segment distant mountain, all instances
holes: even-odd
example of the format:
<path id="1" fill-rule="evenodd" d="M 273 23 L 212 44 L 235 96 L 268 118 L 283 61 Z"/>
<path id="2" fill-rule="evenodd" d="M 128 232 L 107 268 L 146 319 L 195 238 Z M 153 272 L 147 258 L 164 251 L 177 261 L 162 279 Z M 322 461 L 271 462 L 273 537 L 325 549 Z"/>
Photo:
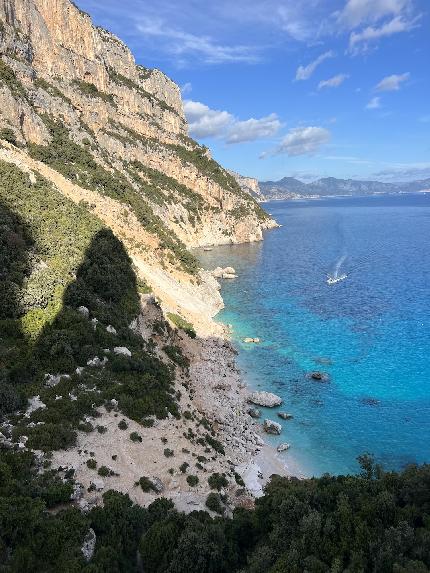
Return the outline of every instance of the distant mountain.
<path id="1" fill-rule="evenodd" d="M 362 181 L 350 179 L 338 179 L 333 177 L 323 178 L 313 182 L 306 184 L 292 177 L 285 177 L 278 181 L 270 181 L 260 182 L 260 191 L 266 200 L 274 200 L 291 199 L 305 197 L 315 197 L 365 195 L 371 195 L 383 193 L 406 193 L 417 192 L 425 190 L 430 190 L 430 179 L 410 182 L 394 183 L 388 183 L 376 181 Z"/>

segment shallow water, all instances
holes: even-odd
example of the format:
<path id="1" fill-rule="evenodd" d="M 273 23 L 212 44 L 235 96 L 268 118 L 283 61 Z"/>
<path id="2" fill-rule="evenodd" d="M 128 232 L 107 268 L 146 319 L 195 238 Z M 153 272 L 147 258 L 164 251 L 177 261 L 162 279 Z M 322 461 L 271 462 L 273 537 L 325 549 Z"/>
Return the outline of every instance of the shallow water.
<path id="1" fill-rule="evenodd" d="M 284 457 L 292 456 L 305 475 L 353 472 L 357 470 L 356 456 L 369 451 L 387 468 L 400 468 L 409 462 L 430 462 L 430 195 L 385 196 L 268 203 L 264 206 L 284 227 L 266 233 L 263 243 L 218 247 L 198 254 L 205 268 L 231 265 L 238 271 L 239 279 L 223 282 L 222 292 L 226 307 L 216 318 L 234 326 L 234 339 L 240 350 L 239 361 L 251 386 L 275 392 L 285 398 L 281 409 L 295 415 L 291 422 L 278 420 L 274 410 L 263 413 L 282 423 L 283 435 L 271 442 L 288 441 L 292 448 Z M 328 383 L 310 381 L 308 373 L 318 369 L 329 375 Z M 262 338 L 261 344 L 252 346 L 241 341 L 246 336 Z M 327 285 L 327 275 L 348 276 L 337 284 Z"/>

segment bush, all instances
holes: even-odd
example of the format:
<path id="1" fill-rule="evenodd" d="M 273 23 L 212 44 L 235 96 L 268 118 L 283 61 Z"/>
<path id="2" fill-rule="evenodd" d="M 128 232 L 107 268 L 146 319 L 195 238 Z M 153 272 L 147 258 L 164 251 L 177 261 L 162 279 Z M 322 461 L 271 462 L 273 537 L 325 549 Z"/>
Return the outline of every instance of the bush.
<path id="1" fill-rule="evenodd" d="M 97 463 L 95 459 L 91 458 L 87 460 L 86 464 L 89 469 L 95 470 L 97 467 Z"/>
<path id="2" fill-rule="evenodd" d="M 167 313 L 167 316 L 176 327 L 183 330 L 191 338 L 196 338 L 196 333 L 192 324 L 187 321 L 182 317 L 177 314 L 173 313 Z"/>
<path id="3" fill-rule="evenodd" d="M 123 419 L 118 423 L 118 428 L 122 430 L 126 430 L 128 427 L 128 426 L 127 422 Z"/>
<path id="4" fill-rule="evenodd" d="M 136 432 L 132 432 L 130 435 L 130 437 L 131 441 L 136 442 L 142 442 L 142 437 Z"/>
<path id="5" fill-rule="evenodd" d="M 187 483 L 192 487 L 193 487 L 197 486 L 199 482 L 199 478 L 197 476 L 193 475 L 188 475 L 186 479 Z"/>
<path id="6" fill-rule="evenodd" d="M 8 142 L 16 146 L 17 144 L 16 134 L 15 133 L 12 129 L 8 128 L 4 128 L 0 130 L 0 139 L 6 140 Z"/>
<path id="7" fill-rule="evenodd" d="M 156 491 L 156 490 L 153 483 L 148 477 L 144 476 L 142 476 L 136 483 L 136 485 L 140 486 L 143 491 L 145 492 Z"/>
<path id="8" fill-rule="evenodd" d="M 183 369 L 188 369 L 190 364 L 190 360 L 184 356 L 180 347 L 171 345 L 169 346 L 163 346 L 163 350 L 170 359 Z"/>
<path id="9" fill-rule="evenodd" d="M 242 487 L 245 487 L 245 483 L 243 479 L 238 473 L 234 472 L 234 474 L 235 480 L 238 485 Z"/>
<path id="10" fill-rule="evenodd" d="M 187 469 L 189 466 L 189 464 L 187 462 L 183 462 L 180 466 L 179 468 L 182 473 L 186 473 Z"/>
<path id="11" fill-rule="evenodd" d="M 208 496 L 205 503 L 206 507 L 210 510 L 217 513 L 222 515 L 224 512 L 224 507 L 221 501 L 221 498 L 219 494 L 212 492 L 208 495 Z"/>
<path id="12" fill-rule="evenodd" d="M 164 456 L 167 457 L 173 457 L 174 455 L 174 451 L 168 448 L 165 448 L 164 451 Z"/>
<path id="13" fill-rule="evenodd" d="M 211 489 L 215 489 L 219 491 L 223 488 L 227 487 L 228 485 L 228 481 L 225 476 L 224 474 L 214 473 L 208 479 L 208 483 Z"/>
<path id="14" fill-rule="evenodd" d="M 98 470 L 98 475 L 105 477 L 110 476 L 112 473 L 110 469 L 106 466 L 101 466 Z"/>

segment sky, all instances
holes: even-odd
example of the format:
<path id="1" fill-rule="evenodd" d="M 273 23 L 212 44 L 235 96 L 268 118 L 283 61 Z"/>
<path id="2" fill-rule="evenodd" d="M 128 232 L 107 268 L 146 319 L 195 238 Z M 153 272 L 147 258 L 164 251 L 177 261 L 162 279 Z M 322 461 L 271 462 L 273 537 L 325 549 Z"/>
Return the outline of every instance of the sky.
<path id="1" fill-rule="evenodd" d="M 327 176 L 390 181 L 406 181 L 430 177 L 430 0 L 221 0 L 121 0 L 74 0 L 79 7 L 90 14 L 96 24 L 112 31 L 129 46 L 140 65 L 159 68 L 181 87 L 191 136 L 211 149 L 214 158 L 226 167 L 261 180 L 277 180 L 285 176 L 293 176 L 305 181 Z"/>

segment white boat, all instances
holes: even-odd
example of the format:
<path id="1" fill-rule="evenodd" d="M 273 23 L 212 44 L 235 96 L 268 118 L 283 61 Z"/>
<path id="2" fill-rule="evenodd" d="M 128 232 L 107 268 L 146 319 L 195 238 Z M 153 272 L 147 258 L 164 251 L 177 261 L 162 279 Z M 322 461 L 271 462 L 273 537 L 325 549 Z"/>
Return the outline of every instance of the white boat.
<path id="1" fill-rule="evenodd" d="M 328 276 L 327 281 L 326 281 L 328 285 L 332 285 L 337 283 L 347 278 L 347 274 L 343 274 L 336 277 Z"/>

